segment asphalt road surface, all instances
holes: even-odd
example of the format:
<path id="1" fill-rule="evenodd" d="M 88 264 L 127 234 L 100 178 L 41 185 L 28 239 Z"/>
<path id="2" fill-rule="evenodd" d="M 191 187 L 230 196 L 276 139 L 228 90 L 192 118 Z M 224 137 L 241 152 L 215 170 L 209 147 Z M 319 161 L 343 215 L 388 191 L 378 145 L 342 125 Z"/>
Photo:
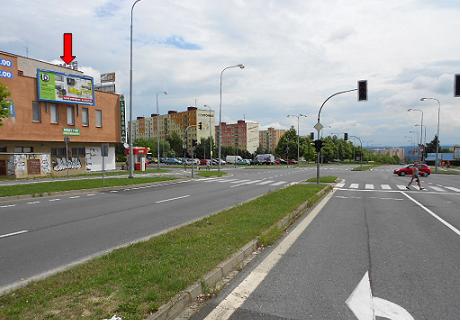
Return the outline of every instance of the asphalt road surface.
<path id="1" fill-rule="evenodd" d="M 366 172 L 346 172 L 331 197 L 308 226 L 303 227 L 304 221 L 274 248 L 269 248 L 248 266 L 215 298 L 192 318 L 235 319 L 356 319 L 360 318 L 417 319 L 460 319 L 460 205 L 459 175 L 432 175 L 422 180 L 426 191 L 408 190 L 402 188 L 411 178 L 393 176 L 391 165 Z"/>

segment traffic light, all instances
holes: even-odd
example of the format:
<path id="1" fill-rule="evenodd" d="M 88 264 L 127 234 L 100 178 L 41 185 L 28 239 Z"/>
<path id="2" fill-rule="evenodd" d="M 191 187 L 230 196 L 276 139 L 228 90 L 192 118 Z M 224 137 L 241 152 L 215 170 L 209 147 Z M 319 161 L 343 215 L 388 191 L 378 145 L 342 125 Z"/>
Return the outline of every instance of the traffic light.
<path id="1" fill-rule="evenodd" d="M 367 80 L 361 80 L 359 81 L 358 82 L 358 101 L 367 101 Z"/>
<path id="2" fill-rule="evenodd" d="M 455 76 L 454 85 L 454 97 L 460 97 L 460 74 L 456 74 Z"/>
<path id="3" fill-rule="evenodd" d="M 202 122 L 199 122 L 198 125 L 199 130 L 202 130 Z"/>
<path id="4" fill-rule="evenodd" d="M 197 140 L 194 140 L 193 138 L 192 142 L 192 146 L 197 146 Z"/>
<path id="5" fill-rule="evenodd" d="M 313 142 L 314 138 L 314 132 L 311 132 L 310 135 L 310 140 L 312 140 Z"/>
<path id="6" fill-rule="evenodd" d="M 316 152 L 320 152 L 323 146 L 324 146 L 324 142 L 321 140 L 315 140 L 315 146 Z"/>
<path id="7" fill-rule="evenodd" d="M 348 141 L 348 133 L 344 133 L 344 141 Z"/>

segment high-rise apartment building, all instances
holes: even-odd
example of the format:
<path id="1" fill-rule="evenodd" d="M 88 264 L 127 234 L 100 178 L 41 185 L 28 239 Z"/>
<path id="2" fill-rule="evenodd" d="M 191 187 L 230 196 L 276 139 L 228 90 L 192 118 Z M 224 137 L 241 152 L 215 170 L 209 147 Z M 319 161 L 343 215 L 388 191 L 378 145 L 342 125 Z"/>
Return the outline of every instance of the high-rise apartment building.
<path id="1" fill-rule="evenodd" d="M 270 127 L 266 130 L 263 130 L 259 131 L 259 144 L 260 148 L 261 148 L 272 153 L 274 153 L 278 143 L 281 138 L 286 132 L 286 130 L 280 129 L 275 129 Z"/>
<path id="2" fill-rule="evenodd" d="M 247 122 L 243 120 L 239 120 L 234 124 L 228 124 L 222 121 L 222 146 L 226 146 L 233 147 L 253 153 L 257 150 L 259 142 L 259 138 L 258 134 L 259 128 L 259 124 L 252 122 Z M 218 130 L 219 126 L 216 126 L 216 137 L 218 137 Z"/>

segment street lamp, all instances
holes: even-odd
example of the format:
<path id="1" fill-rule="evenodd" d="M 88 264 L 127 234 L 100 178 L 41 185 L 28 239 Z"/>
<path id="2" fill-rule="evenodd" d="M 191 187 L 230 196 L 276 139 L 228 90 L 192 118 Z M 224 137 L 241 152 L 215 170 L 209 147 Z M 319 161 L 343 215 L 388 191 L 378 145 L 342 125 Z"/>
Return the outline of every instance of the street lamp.
<path id="1" fill-rule="evenodd" d="M 416 111 L 421 112 L 421 116 L 420 133 L 420 144 L 419 148 L 422 149 L 422 142 L 423 134 L 422 136 L 423 124 L 423 111 L 419 109 L 414 109 L 410 108 L 412 109 L 408 109 L 408 112 L 412 111 Z M 423 161 L 423 149 L 421 152 L 421 161 Z"/>
<path id="2" fill-rule="evenodd" d="M 221 128 L 222 122 L 222 80 L 224 71 L 231 68 L 238 68 L 243 69 L 246 67 L 242 64 L 237 64 L 239 65 L 235 65 L 226 67 L 221 71 L 220 76 L 220 93 L 219 114 L 219 118 L 218 139 L 218 171 L 220 171 L 221 167 L 221 136 L 222 132 Z"/>
<path id="3" fill-rule="evenodd" d="M 132 69 L 133 61 L 132 51 L 133 25 L 133 11 L 136 4 L 142 0 L 136 0 L 133 4 L 131 8 L 130 29 L 130 61 L 129 84 L 129 98 L 130 102 L 129 111 L 129 148 L 129 174 L 128 178 L 133 178 L 133 172 L 134 168 L 133 159 L 133 145 L 132 132 L 131 134 L 132 128 L 132 75 L 133 67 Z"/>
<path id="4" fill-rule="evenodd" d="M 208 106 L 209 110 L 209 116 L 208 114 L 209 120 L 209 131 L 210 129 L 209 135 L 209 139 L 210 157 L 210 162 L 212 162 L 212 126 L 211 122 L 212 116 L 212 110 L 211 108 L 212 107 L 205 104 L 203 105 L 206 109 Z"/>
<path id="5" fill-rule="evenodd" d="M 437 102 L 438 103 L 438 107 L 437 126 L 436 145 L 435 168 L 435 173 L 439 172 L 438 171 L 439 149 L 439 136 L 440 118 L 440 102 L 438 99 L 429 97 L 425 98 L 424 96 L 424 98 L 420 98 L 420 101 L 431 100 L 433 100 Z"/>
<path id="6" fill-rule="evenodd" d="M 297 166 L 299 166 L 300 160 L 300 136 L 299 125 L 300 117 L 308 117 L 308 115 L 305 115 L 300 113 L 296 115 L 287 115 L 288 118 L 292 117 L 296 117 L 297 119 Z"/>
<path id="7" fill-rule="evenodd" d="M 426 127 L 427 126 L 423 125 L 422 126 L 424 129 L 424 136 L 423 143 L 425 147 L 426 144 Z M 417 124 L 413 125 L 416 127 L 420 127 L 421 125 Z"/>
<path id="8" fill-rule="evenodd" d="M 156 104 L 157 122 L 157 168 L 160 169 L 160 121 L 159 104 L 158 100 L 159 94 L 163 94 L 166 95 L 168 94 L 167 91 L 161 91 L 156 93 Z"/>

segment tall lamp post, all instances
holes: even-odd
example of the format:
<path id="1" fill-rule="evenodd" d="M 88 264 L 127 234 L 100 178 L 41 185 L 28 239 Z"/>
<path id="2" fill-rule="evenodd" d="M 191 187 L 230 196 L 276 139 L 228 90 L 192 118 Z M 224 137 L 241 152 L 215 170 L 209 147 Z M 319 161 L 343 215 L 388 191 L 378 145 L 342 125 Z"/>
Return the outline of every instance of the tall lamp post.
<path id="1" fill-rule="evenodd" d="M 439 152 L 439 136 L 440 118 L 440 102 L 438 99 L 430 97 L 425 98 L 424 96 L 424 98 L 420 98 L 420 101 L 431 100 L 433 100 L 437 102 L 438 104 L 438 109 L 437 124 L 436 147 L 435 166 L 435 173 L 438 173 Z"/>
<path id="2" fill-rule="evenodd" d="M 221 169 L 221 140 L 222 128 L 221 130 L 222 122 L 222 80 L 224 71 L 231 68 L 238 68 L 243 69 L 246 67 L 242 64 L 237 64 L 239 65 L 235 65 L 226 67 L 221 71 L 220 76 L 220 92 L 219 113 L 219 117 L 218 138 L 218 171 L 222 170 Z"/>
<path id="3" fill-rule="evenodd" d="M 165 95 L 169 94 L 165 91 L 161 91 L 156 93 L 156 104 L 157 122 L 157 168 L 160 169 L 160 121 L 159 104 L 158 100 L 159 94 L 163 94 Z"/>
<path id="4" fill-rule="evenodd" d="M 296 115 L 287 115 L 288 118 L 292 117 L 296 117 L 297 119 L 297 166 L 299 166 L 300 160 L 300 129 L 299 127 L 300 117 L 308 117 L 308 115 L 305 115 L 300 113 Z"/>
<path id="5" fill-rule="evenodd" d="M 420 133 L 420 141 L 419 148 L 421 152 L 421 161 L 423 161 L 423 151 L 422 147 L 423 129 L 423 111 L 419 109 L 414 109 L 410 108 L 412 109 L 408 109 L 408 112 L 415 111 L 421 112 L 421 116 Z"/>
<path id="6" fill-rule="evenodd" d="M 132 87 L 133 57 L 132 53 L 133 45 L 132 37 L 133 39 L 133 11 L 136 4 L 142 0 L 136 0 L 133 4 L 131 8 L 130 29 L 130 61 L 129 84 L 129 98 L 130 102 L 129 111 L 129 133 L 128 131 L 129 137 L 129 174 L 128 178 L 133 178 L 133 172 L 134 168 L 133 159 L 133 150 L 132 127 Z"/>

